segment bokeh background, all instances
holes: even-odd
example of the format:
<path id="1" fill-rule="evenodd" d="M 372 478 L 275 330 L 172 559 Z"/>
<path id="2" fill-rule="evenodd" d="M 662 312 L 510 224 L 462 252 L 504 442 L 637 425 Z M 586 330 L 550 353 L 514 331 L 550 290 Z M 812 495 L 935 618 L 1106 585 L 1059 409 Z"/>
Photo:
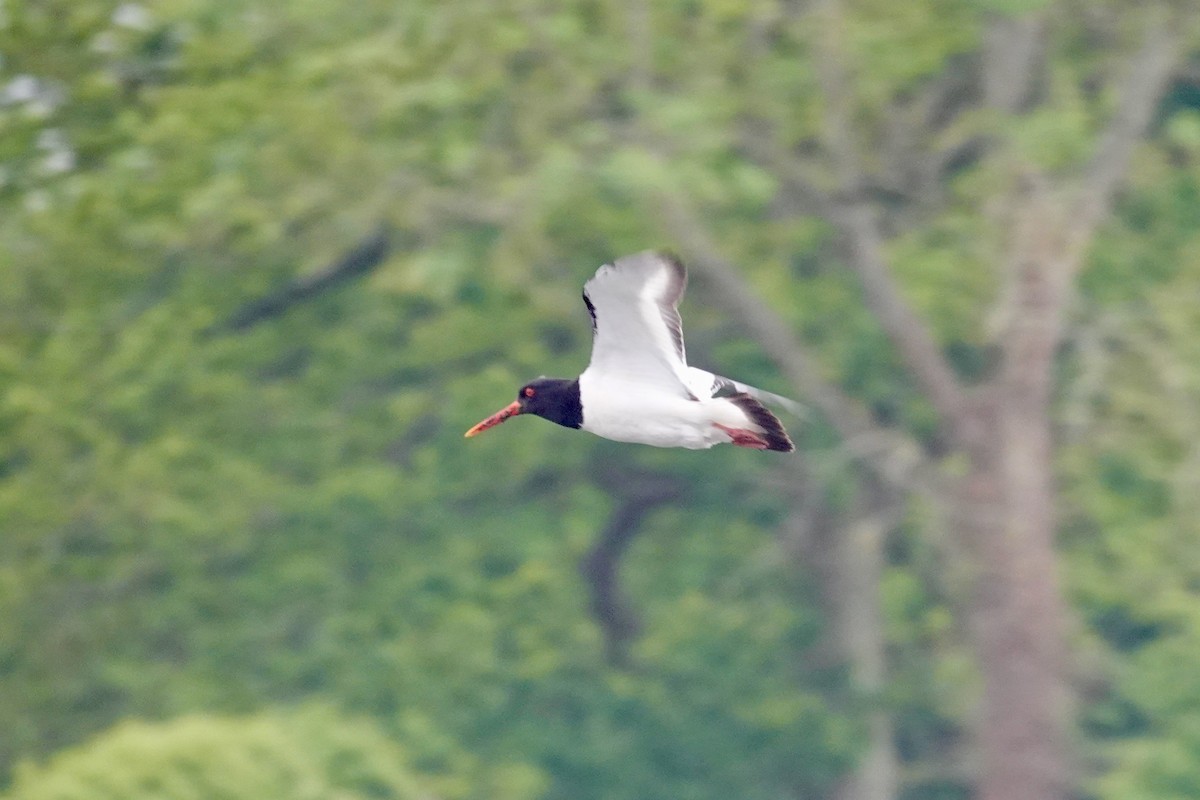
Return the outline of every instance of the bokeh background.
<path id="1" fill-rule="evenodd" d="M 0 0 L 0 799 L 246 798 L 510 800 L 960 800 L 1179 800 L 1200 797 L 1200 43 L 1194 4 L 1019 0 L 630 0 L 294 0 Z M 461 433 L 537 375 L 574 376 L 586 364 L 591 337 L 579 287 L 600 263 L 649 246 L 676 249 L 693 270 L 683 310 L 691 363 L 804 401 L 805 419 L 785 418 L 799 453 L 658 451 L 520 418 L 467 442 Z"/>

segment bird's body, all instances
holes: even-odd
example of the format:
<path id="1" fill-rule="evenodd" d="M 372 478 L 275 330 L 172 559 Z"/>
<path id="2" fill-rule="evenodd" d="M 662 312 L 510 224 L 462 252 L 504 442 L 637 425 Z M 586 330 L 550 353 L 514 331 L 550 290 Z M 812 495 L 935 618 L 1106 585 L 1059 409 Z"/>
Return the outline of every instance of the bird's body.
<path id="1" fill-rule="evenodd" d="M 643 382 L 609 378 L 585 371 L 579 378 L 581 394 L 585 399 L 582 429 L 611 440 L 647 444 L 662 447 L 683 447 L 691 449 L 704 449 L 728 440 L 728 436 L 713 424 L 718 422 L 731 426 L 745 425 L 747 420 L 738 408 L 725 400 L 691 399 L 647 385 Z"/>
<path id="2" fill-rule="evenodd" d="M 799 407 L 791 401 L 687 365 L 678 303 L 686 287 L 686 271 L 677 258 L 647 250 L 601 267 L 584 286 L 583 299 L 592 317 L 594 339 L 591 362 L 576 380 L 541 378 L 522 387 L 515 402 L 468 430 L 470 437 L 517 414 L 532 414 L 612 440 L 657 446 L 705 449 L 721 443 L 788 452 L 794 448 L 781 424 L 759 399 L 767 399 L 796 411 Z"/>

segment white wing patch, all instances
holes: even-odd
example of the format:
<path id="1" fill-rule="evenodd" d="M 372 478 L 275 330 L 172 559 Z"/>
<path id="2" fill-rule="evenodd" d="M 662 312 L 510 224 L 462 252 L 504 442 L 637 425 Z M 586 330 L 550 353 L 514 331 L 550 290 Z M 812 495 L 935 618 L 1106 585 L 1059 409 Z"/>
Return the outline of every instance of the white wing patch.
<path id="1" fill-rule="evenodd" d="M 588 370 L 591 374 L 625 378 L 650 384 L 662 391 L 683 396 L 688 395 L 686 361 L 681 319 L 676 307 L 686 288 L 686 270 L 676 258 L 653 251 L 647 251 L 619 259 L 614 264 L 602 266 L 584 286 L 584 300 L 592 316 L 594 337 L 592 355 Z"/>

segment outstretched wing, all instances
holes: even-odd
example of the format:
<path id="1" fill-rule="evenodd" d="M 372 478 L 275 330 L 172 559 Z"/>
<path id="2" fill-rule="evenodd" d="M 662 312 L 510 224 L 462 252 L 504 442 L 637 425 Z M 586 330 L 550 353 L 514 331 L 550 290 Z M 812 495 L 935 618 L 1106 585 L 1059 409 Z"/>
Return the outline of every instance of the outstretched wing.
<path id="1" fill-rule="evenodd" d="M 657 385 L 665 390 L 687 394 L 687 371 L 681 319 L 676 307 L 686 288 L 687 276 L 683 264 L 672 255 L 654 251 L 645 251 L 618 259 L 613 264 L 601 266 L 584 287 L 583 298 L 592 317 L 593 331 L 593 348 L 588 371 L 597 375 Z"/>

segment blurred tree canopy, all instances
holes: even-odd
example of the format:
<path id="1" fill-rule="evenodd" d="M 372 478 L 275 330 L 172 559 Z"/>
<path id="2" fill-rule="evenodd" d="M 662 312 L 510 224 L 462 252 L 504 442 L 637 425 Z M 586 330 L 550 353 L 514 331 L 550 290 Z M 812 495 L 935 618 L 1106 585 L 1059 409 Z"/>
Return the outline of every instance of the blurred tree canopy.
<path id="1" fill-rule="evenodd" d="M 786 2 L 452 2 L 266 3 L 255 0 L 0 0 L 0 740 L 0 798 L 202 796 L 719 799 L 832 796 L 877 740 L 880 713 L 897 760 L 896 798 L 966 798 L 973 783 L 972 729 L 980 676 L 961 614 L 970 577 L 955 570 L 953 529 L 933 497 L 905 495 L 875 506 L 860 477 L 871 440 L 848 441 L 826 410 L 791 425 L 803 454 L 790 462 L 723 447 L 700 455 L 626 447 L 523 419 L 466 444 L 460 433 L 535 374 L 575 375 L 586 362 L 590 335 L 578 288 L 600 262 L 653 245 L 697 252 L 694 223 L 753 295 L 813 354 L 820 380 L 853 398 L 873 424 L 905 435 L 943 474 L 962 474 L 932 407 L 867 304 L 822 199 L 842 194 L 837 168 L 802 158 L 831 135 L 821 9 Z M 1085 166 L 1119 102 L 1118 79 L 1156 15 L 1171 15 L 1178 62 L 1110 220 L 1091 244 L 1052 366 L 1058 534 L 1080 746 L 1074 792 L 1092 798 L 1166 800 L 1200 793 L 1200 674 L 1199 530 L 1200 112 L 1196 20 L 1185 4 L 846 0 L 836 24 L 849 75 L 842 109 L 865 155 L 858 195 L 881 211 L 884 251 L 901 291 L 958 377 L 986 377 L 997 358 L 991 337 L 1011 276 L 999 265 L 1020 196 L 1017 164 L 1059 178 Z M 864 685 L 831 626 L 823 547 L 850 539 L 865 518 L 883 525 L 877 586 L 885 675 Z M 731 306 L 719 271 L 701 261 L 685 311 L 692 362 L 783 393 L 802 389 Z M 649 500 L 620 566 L 622 598 L 632 616 L 617 651 L 580 571 L 603 528 L 659 478 L 673 501 Z M 1032 98 L 971 104 L 994 36 L 1032 19 L 1041 27 Z"/>

